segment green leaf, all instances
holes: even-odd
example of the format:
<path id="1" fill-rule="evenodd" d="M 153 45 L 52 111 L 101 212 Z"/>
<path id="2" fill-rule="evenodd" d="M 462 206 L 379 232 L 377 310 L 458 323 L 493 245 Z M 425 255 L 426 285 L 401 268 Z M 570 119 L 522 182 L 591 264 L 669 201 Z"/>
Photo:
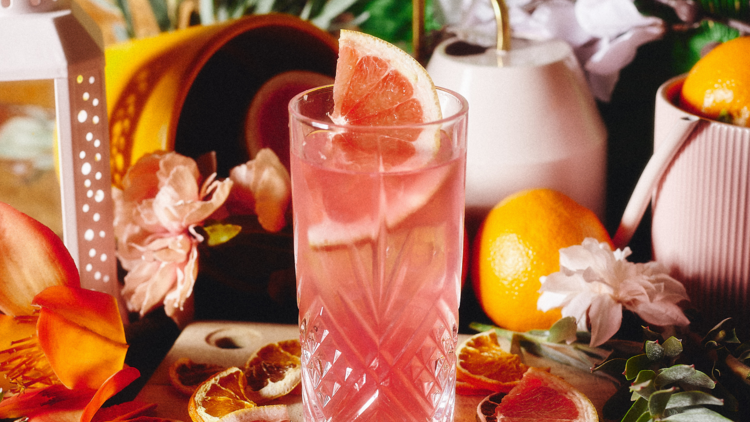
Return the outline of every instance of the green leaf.
<path id="1" fill-rule="evenodd" d="M 661 339 L 661 334 L 657 332 L 652 330 L 647 326 L 642 326 L 643 330 L 643 336 L 645 340 L 650 341 L 656 341 Z"/>
<path id="2" fill-rule="evenodd" d="M 569 344 L 577 340 L 577 330 L 576 319 L 573 317 L 564 317 L 557 321 L 553 325 L 549 330 L 549 334 L 547 341 L 554 343 L 560 343 L 565 342 Z"/>
<path id="3" fill-rule="evenodd" d="M 726 422 L 731 420 L 707 408 L 700 407 L 698 408 L 689 409 L 683 412 L 668 416 L 661 420 L 667 422 Z"/>
<path id="4" fill-rule="evenodd" d="M 623 358 L 615 358 L 607 360 L 596 366 L 592 368 L 592 372 L 602 371 L 610 374 L 617 375 L 621 375 L 624 371 L 627 360 Z"/>
<path id="5" fill-rule="evenodd" d="M 673 358 L 677 356 L 682 353 L 683 349 L 682 342 L 678 339 L 673 336 L 671 336 L 664 342 L 663 346 L 666 356 Z"/>
<path id="6" fill-rule="evenodd" d="M 629 382 L 636 378 L 640 371 L 649 368 L 651 361 L 646 354 L 640 354 L 632 357 L 628 359 L 626 364 L 624 376 Z"/>
<path id="7" fill-rule="evenodd" d="M 222 224 L 218 223 L 202 227 L 208 236 L 207 243 L 209 247 L 220 245 L 227 242 L 236 236 L 242 231 L 242 227 L 234 224 Z"/>
<path id="8" fill-rule="evenodd" d="M 648 401 L 642 398 L 638 398 L 633 404 L 620 422 L 637 422 L 643 414 L 648 414 Z"/>
<path id="9" fill-rule="evenodd" d="M 637 384 L 642 383 L 653 380 L 656 376 L 656 375 L 655 371 L 651 370 L 644 370 L 640 371 L 636 378 L 633 382 L 633 384 Z"/>
<path id="10" fill-rule="evenodd" d="M 661 418 L 673 394 L 677 391 L 677 387 L 672 387 L 672 388 L 653 392 L 649 398 L 649 412 L 654 419 L 658 419 Z"/>
<path id="11" fill-rule="evenodd" d="M 683 407 L 689 407 L 709 405 L 716 405 L 720 406 L 724 404 L 724 401 L 709 394 L 702 391 L 695 390 L 693 391 L 679 392 L 672 395 L 666 406 L 666 409 L 675 409 Z"/>
<path id="12" fill-rule="evenodd" d="M 695 369 L 692 365 L 686 365 L 680 364 L 668 368 L 660 369 L 659 373 L 654 381 L 656 385 L 656 387 L 660 389 L 677 382 L 699 388 L 706 388 L 713 389 L 715 385 L 714 381 L 704 373 Z"/>
<path id="13" fill-rule="evenodd" d="M 636 379 L 630 387 L 630 389 L 633 393 L 631 397 L 631 401 L 639 397 L 646 399 L 650 399 L 651 396 L 656 390 L 653 380 L 656 375 L 654 371 L 648 370 L 641 371 Z"/>
<path id="14" fill-rule="evenodd" d="M 649 360 L 653 361 L 657 361 L 661 359 L 665 354 L 664 348 L 656 341 L 646 341 L 644 346 L 645 352 Z"/>
<path id="15" fill-rule="evenodd" d="M 650 414 L 650 413 L 647 412 L 643 414 L 638 418 L 637 422 L 649 422 L 653 421 L 653 419 Z"/>
<path id="16" fill-rule="evenodd" d="M 734 324 L 731 318 L 726 318 L 711 329 L 702 340 L 702 344 L 706 345 L 711 342 L 719 343 L 719 345 L 726 344 L 740 344 L 740 342 L 736 335 Z"/>

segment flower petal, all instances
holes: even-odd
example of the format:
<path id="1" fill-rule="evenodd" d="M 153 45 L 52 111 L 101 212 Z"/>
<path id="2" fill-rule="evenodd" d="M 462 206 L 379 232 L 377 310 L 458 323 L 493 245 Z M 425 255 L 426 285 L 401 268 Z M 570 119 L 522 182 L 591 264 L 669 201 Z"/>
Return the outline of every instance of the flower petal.
<path id="1" fill-rule="evenodd" d="M 62 286 L 56 286 L 47 289 L 35 298 L 35 303 L 41 307 L 37 324 L 37 335 L 39 344 L 55 373 L 63 384 L 69 388 L 86 388 L 97 390 L 107 378 L 123 368 L 125 356 L 128 346 L 125 341 L 124 329 L 119 314 L 116 299 L 108 294 L 80 288 L 75 289 Z"/>
<path id="2" fill-rule="evenodd" d="M 289 173 L 272 150 L 264 148 L 257 153 L 254 159 L 232 169 L 230 173 L 230 178 L 235 184 L 228 201 L 228 206 L 234 214 L 249 214 L 254 212 L 263 228 L 271 232 L 276 232 L 280 230 L 286 225 L 285 214 L 291 199 L 291 182 Z"/>
<path id="3" fill-rule="evenodd" d="M 90 422 L 96 413 L 107 400 L 130 384 L 140 376 L 140 372 L 135 368 L 131 367 L 127 367 L 114 374 L 105 381 L 96 392 L 85 408 L 80 418 L 80 422 Z"/>
<path id="4" fill-rule="evenodd" d="M 622 319 L 622 305 L 614 300 L 608 295 L 598 295 L 592 300 L 589 312 L 589 317 L 591 325 L 591 335 L 590 346 L 596 347 L 604 343 L 617 333 L 621 325 Z"/>
<path id="5" fill-rule="evenodd" d="M 6 419 L 28 417 L 30 422 L 89 422 L 98 409 L 111 397 L 140 376 L 138 370 L 134 368 L 127 368 L 120 371 L 105 381 L 98 390 L 84 388 L 71 390 L 60 384 L 39 389 L 32 389 L 20 394 L 9 397 L 0 402 L 0 419 Z"/>
<path id="6" fill-rule="evenodd" d="M 79 411 L 84 408 L 94 394 L 96 390 L 85 389 L 71 390 L 59 384 L 48 387 L 28 390 L 22 394 L 4 398 L 0 403 L 0 419 L 11 419 L 20 418 L 25 416 L 32 420 L 42 417 L 54 412 L 68 414 L 72 411 Z M 61 422 L 67 418 L 54 418 Z"/>
<path id="7" fill-rule="evenodd" d="M 79 274 L 73 259 L 61 240 L 54 232 L 34 219 L 4 203 L 0 203 L 0 311 L 9 315 L 27 315 L 33 312 L 31 302 L 34 296 L 49 286 L 61 285 L 80 286 Z"/>

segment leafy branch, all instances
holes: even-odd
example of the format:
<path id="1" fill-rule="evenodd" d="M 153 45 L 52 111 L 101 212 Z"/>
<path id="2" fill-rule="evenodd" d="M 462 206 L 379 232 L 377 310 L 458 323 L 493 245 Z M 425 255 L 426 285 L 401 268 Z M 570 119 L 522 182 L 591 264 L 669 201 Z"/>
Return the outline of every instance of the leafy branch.
<path id="1" fill-rule="evenodd" d="M 548 330 L 532 330 L 528 332 L 517 332 L 500 328 L 492 325 L 477 323 L 471 323 L 470 328 L 479 331 L 494 330 L 498 336 L 509 340 L 511 344 L 511 352 L 522 355 L 521 349 L 536 356 L 548 359 L 589 373 L 598 364 L 613 355 L 630 354 L 636 353 L 641 347 L 640 343 L 620 340 L 611 340 L 600 347 L 589 347 L 590 333 L 583 331 L 577 331 L 576 320 L 572 317 L 565 317 L 558 321 Z M 614 380 L 610 373 L 601 372 L 597 374 Z"/>

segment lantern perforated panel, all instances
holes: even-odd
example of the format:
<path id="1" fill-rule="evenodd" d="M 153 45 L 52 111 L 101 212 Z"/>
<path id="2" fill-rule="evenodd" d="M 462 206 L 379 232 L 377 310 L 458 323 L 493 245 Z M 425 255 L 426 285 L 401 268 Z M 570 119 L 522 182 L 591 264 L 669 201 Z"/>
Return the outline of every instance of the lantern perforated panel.
<path id="1" fill-rule="evenodd" d="M 70 74 L 67 81 L 69 90 L 71 122 L 70 157 L 61 156 L 62 164 L 70 167 L 64 173 L 73 179 L 66 182 L 73 187 L 74 196 L 65 193 L 67 186 L 63 186 L 63 210 L 64 220 L 68 220 L 68 214 L 75 219 L 76 230 L 66 230 L 71 225 L 66 221 L 65 239 L 69 249 L 77 248 L 78 264 L 83 286 L 117 295 L 115 244 L 113 229 L 113 211 L 111 195 L 111 184 L 108 133 L 103 71 L 95 66 L 90 69 Z M 74 198 L 72 205 L 66 202 Z"/>
<path id="2" fill-rule="evenodd" d="M 82 287 L 106 292 L 119 298 L 113 220 L 114 215 L 111 194 L 110 150 L 105 93 L 103 44 L 96 24 L 72 0 L 0 0 L 0 81 L 53 80 L 55 88 L 55 101 L 64 241 L 79 269 Z"/>

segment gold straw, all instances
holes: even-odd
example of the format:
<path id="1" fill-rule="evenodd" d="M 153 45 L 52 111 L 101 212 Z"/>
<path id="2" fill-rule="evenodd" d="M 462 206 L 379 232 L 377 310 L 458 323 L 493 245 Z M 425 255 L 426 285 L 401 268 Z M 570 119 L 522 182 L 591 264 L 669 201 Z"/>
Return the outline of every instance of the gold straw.
<path id="1" fill-rule="evenodd" d="M 423 60 L 423 50 L 425 23 L 425 0 L 412 0 L 413 6 L 412 33 L 413 31 L 413 55 L 417 61 L 424 65 Z"/>

